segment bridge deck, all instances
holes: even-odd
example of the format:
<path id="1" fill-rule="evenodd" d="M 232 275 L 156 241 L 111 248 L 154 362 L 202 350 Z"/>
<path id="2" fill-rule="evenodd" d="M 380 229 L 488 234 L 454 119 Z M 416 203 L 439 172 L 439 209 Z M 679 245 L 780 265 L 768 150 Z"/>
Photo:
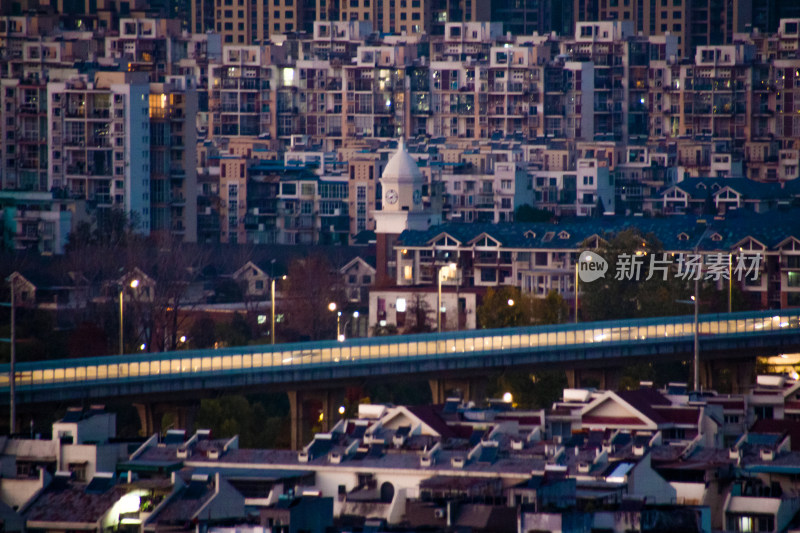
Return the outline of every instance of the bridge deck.
<path id="1" fill-rule="evenodd" d="M 550 326 L 481 330 L 359 339 L 342 342 L 330 341 L 171 352 L 19 363 L 16 368 L 17 391 L 32 396 L 52 390 L 85 389 L 102 384 L 107 391 L 115 386 L 148 385 L 143 390 L 152 390 L 155 382 L 205 379 L 206 387 L 226 376 L 233 378 L 254 373 L 265 374 L 283 371 L 326 370 L 345 377 L 347 368 L 370 363 L 369 375 L 383 374 L 390 375 L 398 370 L 392 364 L 376 365 L 381 362 L 390 363 L 408 361 L 427 362 L 447 358 L 471 359 L 476 357 L 534 353 L 551 354 L 558 351 L 574 353 L 580 349 L 592 350 L 636 345 L 690 343 L 693 337 L 694 324 L 692 315 Z M 705 315 L 699 317 L 699 331 L 704 343 L 712 339 L 757 338 L 768 340 L 790 332 L 800 335 L 800 309 L 791 310 Z M 0 367 L 0 391 L 9 389 L 9 364 Z M 313 372 L 303 377 L 301 372 L 293 372 L 292 376 L 281 381 L 319 379 L 325 373 Z M 7 396 L 0 393 L 0 403 Z M 76 390 L 69 394 L 81 396 Z"/>

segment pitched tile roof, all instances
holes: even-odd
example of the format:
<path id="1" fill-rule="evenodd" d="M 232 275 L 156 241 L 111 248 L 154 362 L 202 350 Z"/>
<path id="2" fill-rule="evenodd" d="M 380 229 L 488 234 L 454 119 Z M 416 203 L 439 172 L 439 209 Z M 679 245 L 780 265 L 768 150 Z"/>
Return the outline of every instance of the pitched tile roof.
<path id="1" fill-rule="evenodd" d="M 117 485 L 102 493 L 87 492 L 87 484 L 70 482 L 66 483 L 60 483 L 54 482 L 38 496 L 23 514 L 27 521 L 42 522 L 60 522 L 74 524 L 95 524 L 128 490 L 127 486 Z"/>
<path id="2" fill-rule="evenodd" d="M 585 240 L 596 235 L 604 238 L 630 228 L 637 228 L 645 235 L 652 234 L 661 242 L 664 249 L 672 251 L 692 251 L 707 227 L 711 229 L 699 245 L 702 250 L 731 250 L 747 237 L 752 237 L 768 247 L 774 247 L 791 236 L 800 237 L 800 209 L 759 213 L 742 210 L 730 212 L 725 218 L 688 216 L 655 218 L 612 216 L 599 218 L 577 218 L 563 219 L 557 223 L 464 223 L 450 222 L 435 226 L 423 231 L 405 230 L 398 239 L 398 244 L 413 247 L 427 247 L 437 236 L 446 233 L 462 243 L 467 243 L 484 233 L 501 243 L 502 247 L 521 249 L 574 249 L 580 247 Z M 715 231 L 723 238 L 719 241 L 712 241 L 711 236 Z M 678 237 L 684 232 L 689 238 L 683 241 Z M 545 235 L 552 232 L 551 238 L 545 240 Z"/>

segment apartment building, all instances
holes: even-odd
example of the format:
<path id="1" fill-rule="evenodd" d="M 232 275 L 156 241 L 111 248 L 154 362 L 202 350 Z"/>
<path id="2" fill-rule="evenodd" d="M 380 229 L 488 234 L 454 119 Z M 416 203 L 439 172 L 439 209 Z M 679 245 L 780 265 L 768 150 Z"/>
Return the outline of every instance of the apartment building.
<path id="1" fill-rule="evenodd" d="M 533 203 L 533 196 L 528 175 L 523 164 L 513 163 L 494 163 L 486 174 L 468 172 L 466 166 L 442 172 L 441 177 L 447 197 L 445 208 L 445 215 L 448 220 L 468 222 L 493 223 L 513 221 L 515 210 L 521 205 Z"/>
<path id="2" fill-rule="evenodd" d="M 33 191 L 48 191 L 47 171 L 48 167 L 47 122 L 47 92 L 46 85 L 36 79 L 13 79 L 5 78 L 0 80 L 0 142 L 0 154 L 2 161 L 0 168 L 0 189 L 11 189 Z"/>
<path id="3" fill-rule="evenodd" d="M 47 114 L 48 132 L 47 143 L 51 150 L 48 162 L 48 189 L 62 190 L 67 196 L 86 199 L 90 208 L 100 210 L 118 207 L 128 213 L 138 232 L 148 234 L 152 231 L 167 232 L 189 241 L 196 241 L 196 176 L 195 172 L 196 130 L 194 115 L 197 109 L 195 88 L 186 79 L 176 78 L 164 84 L 150 84 L 145 72 L 115 73 L 97 73 L 94 78 L 79 76 L 64 82 L 47 83 Z"/>
<path id="4" fill-rule="evenodd" d="M 273 46 L 224 46 L 221 61 L 210 61 L 208 70 L 209 133 L 214 136 L 244 136 L 276 138 L 277 134 L 275 119 L 276 95 L 275 86 L 278 82 L 279 70 L 272 60 Z"/>
<path id="5" fill-rule="evenodd" d="M 37 250 L 41 255 L 62 254 L 67 243 L 69 233 L 76 224 L 87 219 L 84 201 L 57 197 L 50 192 L 32 191 L 5 191 L 0 191 L 0 228 L 2 232 L 2 243 L 6 250 Z"/>
<path id="6" fill-rule="evenodd" d="M 670 35 L 677 37 L 677 52 L 679 59 L 693 56 L 698 46 L 720 45 L 732 43 L 735 33 L 746 31 L 749 26 L 764 26 L 764 22 L 753 22 L 771 18 L 764 10 L 771 11 L 768 2 L 751 2 L 747 0 L 660 0 L 654 1 L 632 0 L 574 0 L 575 22 L 588 21 L 630 21 L 635 32 L 645 36 Z"/>
<path id="7" fill-rule="evenodd" d="M 50 82 L 47 86 L 48 108 L 48 142 L 51 152 L 48 169 L 48 188 L 63 189 L 71 196 L 85 198 L 91 205 L 101 209 L 120 207 L 138 223 L 138 231 L 148 235 L 150 228 L 150 156 L 149 85 L 146 73 L 103 73 L 91 79 L 85 76 L 62 82 Z"/>
<path id="8" fill-rule="evenodd" d="M 181 21 L 177 19 L 131 18 L 120 18 L 117 35 L 111 35 L 105 38 L 105 57 L 117 61 L 128 72 L 148 72 L 151 82 L 164 82 L 165 76 L 174 75 L 178 60 L 186 56 L 186 41 L 181 32 Z"/>
<path id="9" fill-rule="evenodd" d="M 169 77 L 167 83 L 151 83 L 149 96 L 150 138 L 150 228 L 151 232 L 169 235 L 186 242 L 195 242 L 197 238 L 197 130 L 194 118 L 198 108 L 196 87 L 191 78 Z"/>

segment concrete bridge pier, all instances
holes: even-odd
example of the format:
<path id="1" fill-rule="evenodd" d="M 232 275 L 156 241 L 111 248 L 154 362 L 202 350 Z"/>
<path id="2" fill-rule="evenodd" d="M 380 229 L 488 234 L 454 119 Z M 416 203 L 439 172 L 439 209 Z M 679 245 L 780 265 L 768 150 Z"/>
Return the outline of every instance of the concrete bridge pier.
<path id="1" fill-rule="evenodd" d="M 703 390 L 711 389 L 721 393 L 740 394 L 747 393 L 755 382 L 755 371 L 756 359 L 747 359 L 727 360 L 723 359 L 701 360 L 700 371 L 700 383 Z"/>
<path id="2" fill-rule="evenodd" d="M 430 379 L 429 382 L 433 404 L 444 404 L 448 397 L 459 397 L 466 401 L 472 401 L 479 402 L 485 400 L 487 396 L 487 378 L 482 376 L 481 377 L 459 378 L 450 379 L 446 378 L 438 378 Z"/>
<path id="3" fill-rule="evenodd" d="M 609 390 L 616 391 L 619 387 L 622 369 L 618 367 L 605 367 L 603 368 L 588 368 L 584 369 L 574 368 L 566 370 L 566 375 L 569 388 L 578 388 L 595 387 L 601 390 Z"/>
<path id="4" fill-rule="evenodd" d="M 152 402 L 133 403 L 137 411 L 139 417 L 141 432 L 143 436 L 149 436 L 156 432 L 160 433 L 168 429 L 182 429 L 186 431 L 187 437 L 193 434 L 196 415 L 199 408 L 199 402 L 180 405 Z M 165 416 L 170 416 L 168 427 L 164 427 L 165 420 Z"/>
<path id="5" fill-rule="evenodd" d="M 291 449 L 300 450 L 309 443 L 315 432 L 329 432 L 335 425 L 341 416 L 338 411 L 340 405 L 344 405 L 345 389 L 323 389 L 319 390 L 293 390 L 287 392 L 290 403 L 291 433 Z"/>

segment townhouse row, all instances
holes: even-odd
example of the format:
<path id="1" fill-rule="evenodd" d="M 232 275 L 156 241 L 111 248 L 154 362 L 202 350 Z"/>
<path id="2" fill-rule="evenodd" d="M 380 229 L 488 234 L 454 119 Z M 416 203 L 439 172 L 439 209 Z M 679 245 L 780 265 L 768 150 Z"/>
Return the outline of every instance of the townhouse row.
<path id="1" fill-rule="evenodd" d="M 224 531 L 234 526 L 260 532 L 301 529 L 318 532 L 351 530 L 412 531 L 421 528 L 459 528 L 474 531 L 649 531 L 654 522 L 674 531 L 795 531 L 800 509 L 797 481 L 798 381 L 782 375 L 762 375 L 748 394 L 687 393 L 685 384 L 673 383 L 661 390 L 643 382 L 639 389 L 616 392 L 566 388 L 561 399 L 545 410 L 516 409 L 510 392 L 501 400 L 469 402 L 455 395 L 436 406 L 359 405 L 351 414 L 345 408 L 300 451 L 240 448 L 238 438 L 172 429 L 135 442 L 115 439 L 116 417 L 97 406 L 89 410 L 72 409 L 52 427 L 52 438 L 4 437 L 0 446 L 2 514 L 8 531 L 81 529 L 91 531 Z"/>

